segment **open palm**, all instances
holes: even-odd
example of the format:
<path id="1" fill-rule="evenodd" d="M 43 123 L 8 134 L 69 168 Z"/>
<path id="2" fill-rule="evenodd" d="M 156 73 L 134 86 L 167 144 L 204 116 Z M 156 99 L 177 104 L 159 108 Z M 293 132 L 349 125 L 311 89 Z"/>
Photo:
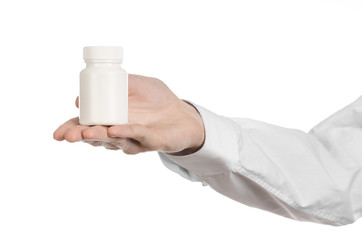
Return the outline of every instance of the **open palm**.
<path id="1" fill-rule="evenodd" d="M 168 152 L 176 152 L 189 153 L 197 150 L 202 144 L 204 140 L 204 132 L 202 120 L 195 108 L 180 99 L 161 81 L 155 78 L 151 78 L 138 75 L 133 75 L 129 74 L 129 79 L 128 114 L 129 120 L 127 124 L 108 127 L 104 126 L 88 126 L 80 125 L 78 117 L 71 119 L 60 126 L 54 133 L 54 139 L 61 141 L 66 140 L 70 142 L 83 141 L 95 146 L 103 146 L 109 149 L 121 149 L 128 154 L 135 154 L 141 152 L 154 150 Z M 78 106 L 78 97 L 75 104 Z"/>

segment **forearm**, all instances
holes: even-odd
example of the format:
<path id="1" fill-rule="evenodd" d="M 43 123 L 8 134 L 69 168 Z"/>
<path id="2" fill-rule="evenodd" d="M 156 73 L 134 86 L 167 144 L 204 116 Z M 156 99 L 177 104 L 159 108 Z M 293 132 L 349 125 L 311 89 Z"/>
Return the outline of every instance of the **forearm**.
<path id="1" fill-rule="evenodd" d="M 299 130 L 283 128 L 250 119 L 230 119 L 215 114 L 197 105 L 204 122 L 206 135 L 205 142 L 202 148 L 196 152 L 186 156 L 174 156 L 159 154 L 165 159 L 166 157 L 189 172 L 190 177 L 196 175 L 202 182 L 206 183 L 219 192 L 229 197 L 245 204 L 267 210 L 284 216 L 296 219 L 338 225 L 350 223 L 360 217 L 362 180 L 360 170 L 362 155 L 359 145 L 362 139 L 360 122 L 362 101 L 360 100 L 351 104 L 344 110 L 332 115 L 333 121 L 324 121 L 310 133 L 305 133 Z M 342 136 L 349 138 L 349 143 L 335 142 Z M 328 148 L 327 143 L 340 144 L 337 148 Z M 335 123 L 345 122 L 342 131 Z M 341 133 L 336 135 L 330 134 L 336 131 Z M 327 128 L 330 133 L 325 135 Z M 347 131 L 348 126 L 354 126 Z M 346 157 L 350 154 L 353 159 Z"/>

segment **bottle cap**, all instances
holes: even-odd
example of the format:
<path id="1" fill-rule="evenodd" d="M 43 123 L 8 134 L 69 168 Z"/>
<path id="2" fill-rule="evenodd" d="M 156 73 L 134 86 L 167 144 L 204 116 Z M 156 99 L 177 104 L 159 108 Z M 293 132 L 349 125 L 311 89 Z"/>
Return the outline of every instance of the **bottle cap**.
<path id="1" fill-rule="evenodd" d="M 99 61 L 103 62 L 107 61 L 116 62 L 122 62 L 123 58 L 123 48 L 118 46 L 88 46 L 83 48 L 83 57 L 86 62 L 87 60 L 94 61 Z"/>

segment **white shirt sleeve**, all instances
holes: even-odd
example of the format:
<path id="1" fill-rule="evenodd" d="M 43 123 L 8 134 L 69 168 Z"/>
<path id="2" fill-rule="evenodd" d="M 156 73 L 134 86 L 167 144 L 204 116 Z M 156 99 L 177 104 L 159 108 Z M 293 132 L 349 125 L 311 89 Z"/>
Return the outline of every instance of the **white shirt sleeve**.
<path id="1" fill-rule="evenodd" d="M 269 211 L 283 216 L 302 221 L 309 221 L 333 225 L 343 225 L 352 223 L 362 215 L 362 176 L 361 172 L 362 158 L 362 96 L 357 100 L 331 116 L 306 133 L 296 129 L 285 128 L 246 118 L 229 118 L 218 115 L 202 107 L 192 103 L 200 113 L 204 123 L 206 136 L 204 144 L 200 150 L 192 154 L 181 156 L 175 156 L 159 152 L 160 159 L 168 168 L 193 181 L 199 181 L 226 196 L 247 205 Z"/>

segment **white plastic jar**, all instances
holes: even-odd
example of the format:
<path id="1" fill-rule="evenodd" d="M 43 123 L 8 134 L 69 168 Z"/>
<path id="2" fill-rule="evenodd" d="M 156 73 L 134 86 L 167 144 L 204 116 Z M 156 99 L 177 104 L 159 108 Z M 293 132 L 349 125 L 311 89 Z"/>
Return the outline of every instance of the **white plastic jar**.
<path id="1" fill-rule="evenodd" d="M 122 47 L 108 46 L 92 46 L 83 48 L 83 57 L 87 67 L 80 72 L 80 83 L 79 106 L 80 111 L 79 120 L 80 124 L 85 125 L 118 125 L 128 123 L 128 75 L 125 70 L 120 67 L 123 59 L 123 51 Z"/>

